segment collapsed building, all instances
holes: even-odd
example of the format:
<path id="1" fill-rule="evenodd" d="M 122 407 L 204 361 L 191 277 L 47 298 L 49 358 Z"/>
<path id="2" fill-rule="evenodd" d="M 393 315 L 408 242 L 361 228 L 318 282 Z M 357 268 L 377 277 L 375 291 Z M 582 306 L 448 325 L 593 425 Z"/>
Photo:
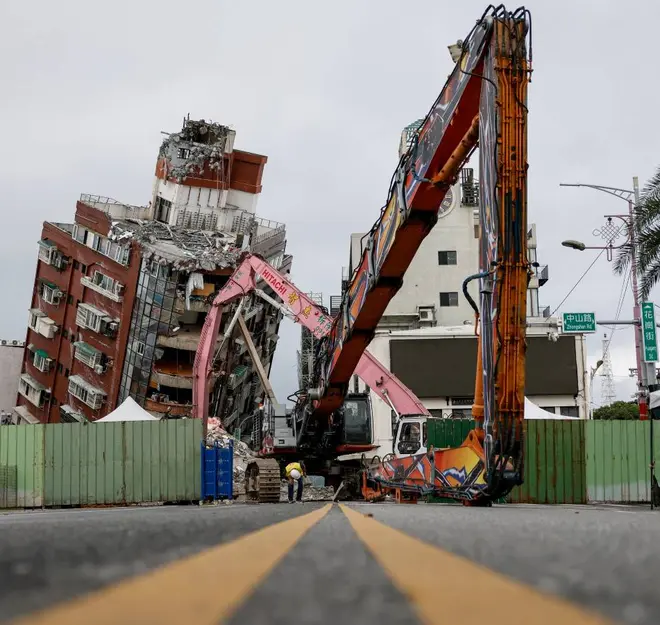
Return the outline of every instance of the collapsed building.
<path id="1" fill-rule="evenodd" d="M 215 296 L 233 272 L 240 257 L 246 250 L 260 255 L 285 274 L 291 271 L 292 257 L 286 253 L 286 226 L 255 215 L 267 156 L 234 150 L 235 131 L 219 124 L 185 119 L 181 132 L 167 135 L 159 151 L 151 201 L 145 206 L 132 206 L 109 198 L 84 194 L 77 203 L 74 224 L 45 222 L 43 226 L 23 364 L 15 413 L 22 422 L 94 421 L 106 415 L 129 396 L 154 415 L 170 417 L 189 416 L 192 406 L 192 367 L 204 320 Z M 222 340 L 231 316 L 231 306 L 223 318 L 212 379 L 210 404 L 213 416 L 221 417 L 228 428 L 251 425 L 253 412 L 262 400 L 262 389 L 243 340 L 239 335 Z M 249 298 L 243 305 L 243 314 L 265 369 L 270 372 L 282 314 L 265 301 Z M 260 288 L 274 295 L 266 283 L 260 283 Z"/>

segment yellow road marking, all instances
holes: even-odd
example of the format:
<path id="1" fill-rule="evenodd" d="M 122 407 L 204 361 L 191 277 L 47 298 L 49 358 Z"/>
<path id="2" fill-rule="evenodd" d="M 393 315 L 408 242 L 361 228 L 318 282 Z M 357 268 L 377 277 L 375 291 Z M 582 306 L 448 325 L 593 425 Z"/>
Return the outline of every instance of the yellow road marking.
<path id="1" fill-rule="evenodd" d="M 187 623 L 198 625 L 216 624 L 227 618 L 315 523 L 324 517 L 332 506 L 328 504 L 321 509 L 259 530 L 186 559 L 178 561 L 134 579 L 130 579 L 73 601 L 15 621 L 15 625 L 115 625 L 119 623 L 133 623 L 165 625 Z"/>
<path id="2" fill-rule="evenodd" d="M 449 553 L 387 526 L 340 503 L 341 508 L 359 537 L 398 588 L 409 600 L 424 624 L 481 625 L 488 622 L 498 625 L 612 625 L 607 619 L 581 609 L 561 599 L 547 595 L 463 558 Z"/>

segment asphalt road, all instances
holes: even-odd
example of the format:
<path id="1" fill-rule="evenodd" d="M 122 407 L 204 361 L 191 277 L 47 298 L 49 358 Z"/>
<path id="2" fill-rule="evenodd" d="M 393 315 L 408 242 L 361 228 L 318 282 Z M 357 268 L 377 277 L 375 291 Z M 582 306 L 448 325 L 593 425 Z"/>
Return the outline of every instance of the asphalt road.
<path id="1" fill-rule="evenodd" d="M 308 530 L 299 529 L 310 510 L 322 515 L 320 504 L 233 505 L 204 508 L 182 507 L 34 512 L 0 515 L 0 619 L 4 622 L 113 585 L 123 578 L 142 579 L 145 572 L 196 554 L 216 552 L 210 565 L 201 563 L 174 575 L 174 580 L 154 580 L 158 601 L 166 603 L 169 583 L 183 594 L 197 590 L 195 579 L 210 583 L 211 593 L 232 593 L 233 578 L 254 576 L 253 588 L 234 591 L 241 600 L 226 608 L 230 624 L 421 623 L 415 595 L 395 573 L 410 570 L 414 579 L 416 562 L 433 563 L 438 573 L 437 611 L 449 610 L 450 598 L 466 597 L 488 609 L 490 623 L 512 623 L 511 615 L 523 608 L 519 599 L 509 602 L 507 596 L 489 597 L 491 582 L 478 577 L 480 568 L 465 569 L 428 547 L 403 542 L 409 535 L 499 573 L 486 580 L 517 580 L 525 598 L 528 586 L 590 609 L 619 622 L 640 625 L 660 623 L 660 513 L 637 508 L 512 506 L 477 509 L 440 505 L 350 504 L 350 509 L 361 514 L 348 515 L 335 505 L 321 518 L 310 521 Z M 294 528 L 270 537 L 275 523 L 297 518 L 280 526 Z M 263 529 L 261 543 L 249 542 L 252 531 Z M 278 544 L 285 545 L 287 531 L 294 541 L 277 555 Z M 201 617 L 170 622 L 208 622 Z M 367 528 L 362 536 L 354 518 Z M 70 617 L 54 622 L 78 622 Z M 385 526 L 383 537 L 374 528 Z M 426 581 L 434 577 L 419 571 Z M 111 612 L 120 600 L 109 603 Z M 234 545 L 234 552 L 221 551 Z"/>

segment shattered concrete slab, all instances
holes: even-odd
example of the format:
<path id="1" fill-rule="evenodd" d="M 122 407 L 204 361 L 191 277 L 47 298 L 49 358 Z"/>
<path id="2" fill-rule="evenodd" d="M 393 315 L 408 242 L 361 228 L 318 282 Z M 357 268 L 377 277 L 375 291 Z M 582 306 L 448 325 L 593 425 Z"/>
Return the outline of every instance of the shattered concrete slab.
<path id="1" fill-rule="evenodd" d="M 112 240 L 123 244 L 134 239 L 143 249 L 144 257 L 162 264 L 167 264 L 175 270 L 194 271 L 198 270 L 211 271 L 220 268 L 231 268 L 235 266 L 242 252 L 236 245 L 236 239 L 233 234 L 217 231 L 204 231 L 187 229 L 177 226 L 171 226 L 157 221 L 124 220 L 113 222 L 108 237 Z"/>
<path id="2" fill-rule="evenodd" d="M 190 176 L 203 174 L 206 168 L 212 172 L 222 172 L 225 166 L 224 157 L 225 153 L 231 149 L 231 136 L 234 132 L 227 126 L 203 120 L 192 120 L 186 119 L 181 132 L 169 134 L 162 142 L 159 155 L 165 161 L 167 177 L 180 183 Z"/>

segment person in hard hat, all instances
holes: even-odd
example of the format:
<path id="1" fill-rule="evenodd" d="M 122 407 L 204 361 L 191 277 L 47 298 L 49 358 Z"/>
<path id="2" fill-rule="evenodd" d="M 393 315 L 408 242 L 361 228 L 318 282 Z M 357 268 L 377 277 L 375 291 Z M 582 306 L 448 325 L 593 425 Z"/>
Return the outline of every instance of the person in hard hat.
<path id="1" fill-rule="evenodd" d="M 306 474 L 303 462 L 294 462 L 287 465 L 285 471 L 288 484 L 288 501 L 290 504 L 294 504 L 294 482 L 297 481 L 297 489 L 296 502 L 302 502 L 303 484 L 303 478 Z"/>

